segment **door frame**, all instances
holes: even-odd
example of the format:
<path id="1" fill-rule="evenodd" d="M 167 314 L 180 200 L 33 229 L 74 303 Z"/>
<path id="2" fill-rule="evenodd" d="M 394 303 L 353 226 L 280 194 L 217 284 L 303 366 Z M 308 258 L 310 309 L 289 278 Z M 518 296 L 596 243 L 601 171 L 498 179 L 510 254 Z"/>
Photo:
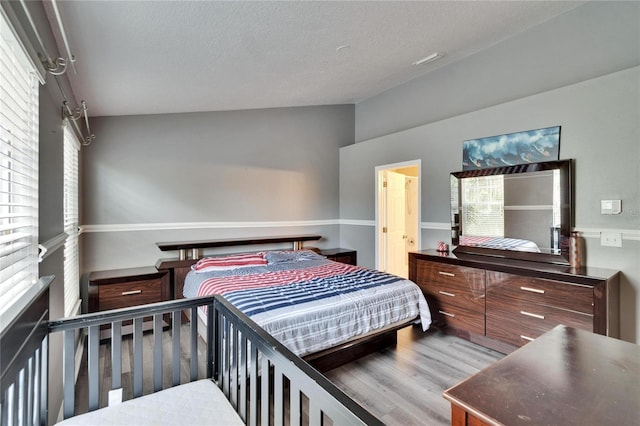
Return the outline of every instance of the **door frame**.
<path id="1" fill-rule="evenodd" d="M 418 182 L 417 213 L 417 222 L 418 229 L 416 241 L 416 250 L 421 250 L 421 200 L 422 192 L 421 187 L 422 181 L 421 176 L 422 174 L 421 159 L 407 161 L 377 166 L 375 168 L 375 255 L 375 265 L 376 269 L 382 270 L 380 266 L 380 247 L 382 230 L 381 217 L 380 212 L 382 208 L 381 186 L 380 177 L 383 171 L 392 170 L 408 167 L 418 167 L 418 174 L 417 178 Z"/>

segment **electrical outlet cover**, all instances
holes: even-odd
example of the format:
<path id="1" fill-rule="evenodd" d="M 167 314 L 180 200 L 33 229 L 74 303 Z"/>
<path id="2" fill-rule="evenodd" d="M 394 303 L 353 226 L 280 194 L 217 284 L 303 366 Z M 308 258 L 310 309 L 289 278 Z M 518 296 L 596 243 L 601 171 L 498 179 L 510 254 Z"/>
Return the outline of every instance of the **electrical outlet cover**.
<path id="1" fill-rule="evenodd" d="M 622 247 L 622 235 L 620 232 L 606 231 L 602 231 L 601 234 L 601 246 L 614 247 Z"/>

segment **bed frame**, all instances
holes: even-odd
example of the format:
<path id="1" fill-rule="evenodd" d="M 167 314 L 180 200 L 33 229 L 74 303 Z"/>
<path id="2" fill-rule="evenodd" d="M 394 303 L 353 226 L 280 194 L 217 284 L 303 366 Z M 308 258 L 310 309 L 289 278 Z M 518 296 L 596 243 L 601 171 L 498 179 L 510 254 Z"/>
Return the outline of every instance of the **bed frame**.
<path id="1" fill-rule="evenodd" d="M 321 240 L 321 235 L 300 235 L 248 238 L 166 242 L 155 243 L 161 251 L 179 251 L 179 258 L 161 259 L 156 263 L 157 270 L 165 270 L 169 272 L 172 298 L 178 299 L 184 297 L 182 293 L 186 276 L 192 265 L 196 263 L 202 255 L 202 251 L 206 249 L 224 247 L 288 243 L 292 243 L 294 251 L 302 249 L 304 242 Z M 328 371 L 367 355 L 397 344 L 397 331 L 413 324 L 417 321 L 414 319 L 366 336 L 319 352 L 308 355 L 302 358 L 321 372 Z M 184 315 L 183 320 L 189 321 L 189 317 Z M 191 252 L 191 258 L 186 257 Z"/>
<path id="2" fill-rule="evenodd" d="M 100 327 L 107 325 L 111 326 L 111 389 L 122 388 L 122 339 L 133 338 L 133 398 L 143 397 L 142 321 L 144 317 L 153 317 L 153 393 L 163 389 L 162 359 L 169 345 L 163 350 L 163 333 L 171 336 L 171 387 L 185 382 L 180 373 L 181 312 L 188 309 L 195 317 L 198 307 L 206 307 L 208 319 L 206 350 L 206 377 L 213 379 L 243 421 L 250 425 L 291 424 L 324 424 L 328 417 L 335 424 L 383 425 L 382 422 L 337 388 L 321 374 L 274 339 L 250 319 L 219 296 L 214 296 L 165 302 L 78 316 L 61 320 L 48 321 L 49 291 L 46 287 L 15 320 L 2 331 L 0 367 L 0 425 L 30 424 L 47 425 L 47 403 L 48 371 L 63 369 L 63 417 L 75 416 L 75 345 L 77 332 L 86 334 L 88 354 L 87 370 L 88 384 L 88 410 L 99 409 L 101 367 L 99 363 Z M 64 342 L 63 365 L 48 365 L 48 341 L 53 333 L 62 333 Z M 198 380 L 197 326 L 195 321 L 187 326 L 191 351 L 189 382 Z M 122 323 L 132 320 L 134 332 L 132 337 L 122 337 Z M 163 331 L 163 320 L 171 316 L 171 329 Z"/>

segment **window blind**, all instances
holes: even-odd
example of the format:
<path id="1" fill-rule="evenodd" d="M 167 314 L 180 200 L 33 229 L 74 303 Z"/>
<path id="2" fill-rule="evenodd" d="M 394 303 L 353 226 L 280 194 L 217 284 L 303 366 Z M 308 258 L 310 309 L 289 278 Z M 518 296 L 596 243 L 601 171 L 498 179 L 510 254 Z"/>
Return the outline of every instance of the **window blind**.
<path id="1" fill-rule="evenodd" d="M 64 198 L 63 202 L 64 230 L 67 235 L 64 247 L 64 308 L 65 316 L 72 316 L 77 314 L 77 308 L 79 300 L 79 267 L 78 228 L 79 224 L 78 205 L 78 153 L 80 145 L 74 133 L 70 127 L 70 123 L 66 122 L 64 128 Z"/>
<path id="2" fill-rule="evenodd" d="M 462 206 L 462 227 L 464 235 L 469 235 L 491 237 L 504 237 L 504 184 L 503 175 L 498 176 L 485 176 L 481 178 L 471 178 L 462 180 L 463 199 L 465 202 Z"/>
<path id="3" fill-rule="evenodd" d="M 0 313 L 5 310 L 38 279 L 38 98 L 39 82 L 34 68 L 4 15 L 0 13 L 0 215 Z"/>

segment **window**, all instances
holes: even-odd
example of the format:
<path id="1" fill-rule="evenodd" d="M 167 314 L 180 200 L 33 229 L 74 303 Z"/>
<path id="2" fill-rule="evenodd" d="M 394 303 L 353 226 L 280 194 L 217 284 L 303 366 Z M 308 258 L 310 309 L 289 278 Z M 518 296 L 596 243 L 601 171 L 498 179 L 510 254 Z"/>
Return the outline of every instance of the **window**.
<path id="1" fill-rule="evenodd" d="M 64 308 L 65 316 L 72 316 L 77 314 L 79 301 L 79 271 L 78 228 L 79 224 L 78 213 L 78 153 L 80 145 L 68 122 L 64 128 L 64 200 L 63 204 L 64 212 L 64 230 L 67 235 L 64 247 Z"/>
<path id="2" fill-rule="evenodd" d="M 38 113 L 38 77 L 34 68 L 4 15 L 0 13 L 0 219 L 0 313 L 4 311 L 38 279 L 38 132 L 39 128 Z"/>
<path id="3" fill-rule="evenodd" d="M 462 180 L 462 187 L 464 204 L 462 206 L 462 227 L 464 235 L 469 235 L 491 237 L 504 237 L 504 184 L 503 175 L 497 176 L 487 176 L 480 178 L 471 178 Z"/>

